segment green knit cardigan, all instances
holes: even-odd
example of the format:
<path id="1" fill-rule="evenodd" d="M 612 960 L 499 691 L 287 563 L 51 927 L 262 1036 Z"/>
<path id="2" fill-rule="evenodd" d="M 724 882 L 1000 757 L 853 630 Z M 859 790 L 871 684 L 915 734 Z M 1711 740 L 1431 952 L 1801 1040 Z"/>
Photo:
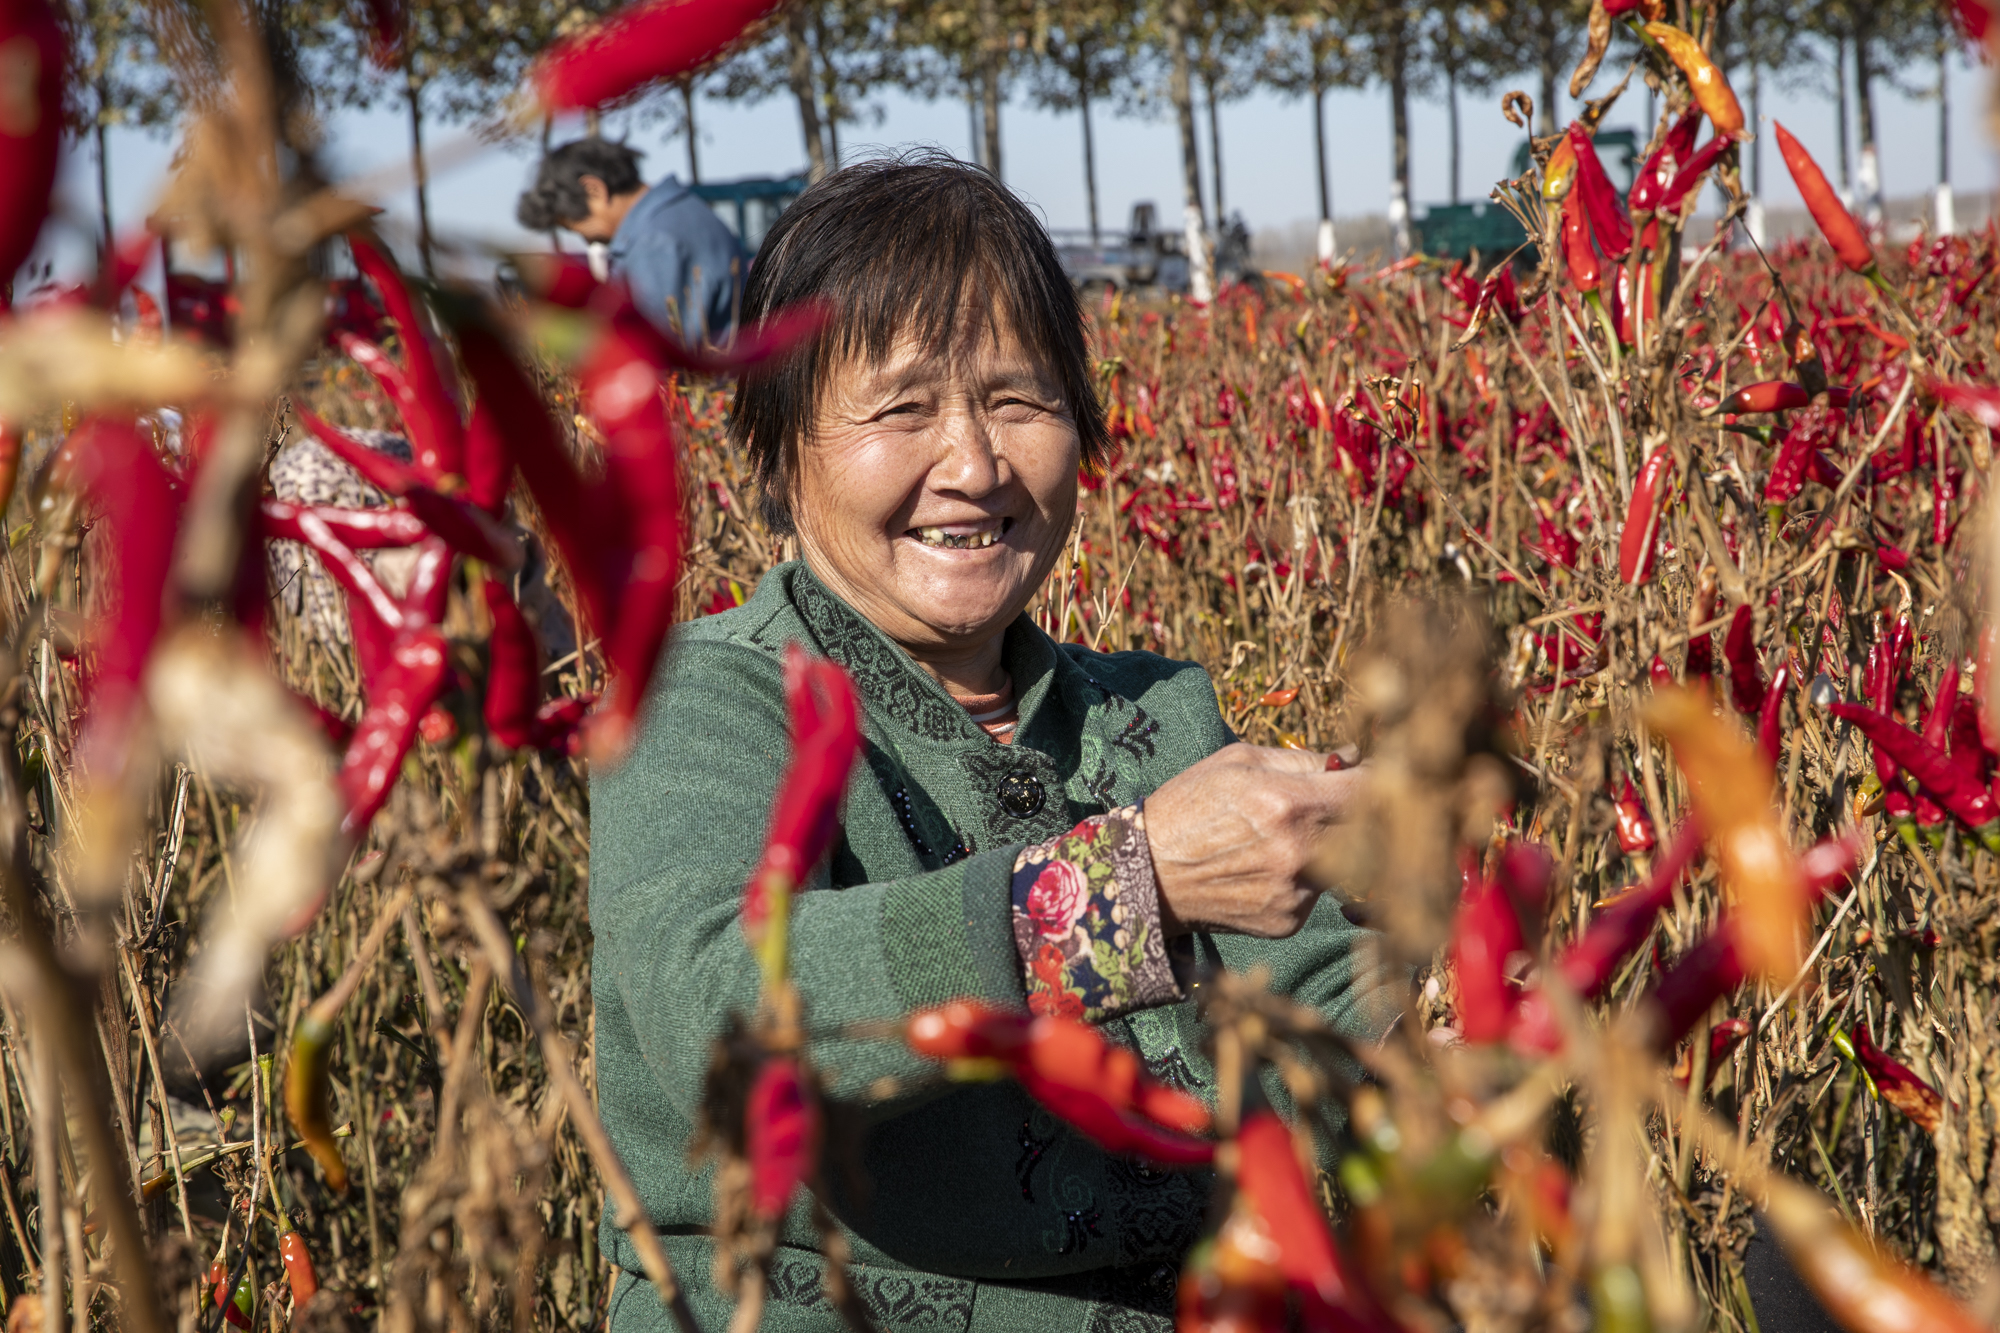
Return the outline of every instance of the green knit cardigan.
<path id="1" fill-rule="evenodd" d="M 846 666 L 865 706 L 865 754 L 850 780 L 836 849 L 794 906 L 791 955 L 817 1063 L 833 1093 L 823 1201 L 846 1231 L 858 1289 L 885 1330 L 1168 1329 L 1178 1262 L 1203 1225 L 1209 1178 L 1113 1158 L 1062 1126 L 1010 1082 L 954 1086 L 894 1041 L 857 1039 L 851 1031 L 964 995 L 1021 1007 L 1024 978 L 1010 924 L 1010 875 L 1019 849 L 1063 833 L 1085 816 L 1140 801 L 1167 779 L 1234 740 L 1204 671 L 1144 652 L 1100 653 L 1053 641 L 1024 616 L 1007 630 L 1003 654 L 1021 709 L 1013 744 L 997 744 L 897 646 L 833 595 L 799 562 L 773 569 L 747 605 L 682 626 L 654 689 L 641 742 L 622 766 L 593 778 L 591 895 L 596 1066 L 603 1116 L 704 1327 L 724 1328 L 731 1306 L 711 1282 L 712 1167 L 691 1168 L 687 1153 L 712 1044 L 730 1014 L 754 1012 L 759 976 L 736 919 L 788 748 L 781 654 L 794 640 Z M 1322 900 L 1301 932 L 1284 941 L 1204 936 L 1207 952 L 1235 970 L 1265 964 L 1274 984 L 1358 1039 L 1380 1036 L 1403 997 L 1334 903 Z M 1106 1032 L 1140 1052 L 1153 1075 L 1212 1100 L 1214 1075 L 1193 998 L 1109 1020 Z M 835 1330 L 807 1200 L 799 1199 L 784 1225 L 764 1328 Z M 606 1209 L 601 1245 L 622 1272 L 610 1300 L 614 1333 L 669 1327 L 631 1245 Z"/>

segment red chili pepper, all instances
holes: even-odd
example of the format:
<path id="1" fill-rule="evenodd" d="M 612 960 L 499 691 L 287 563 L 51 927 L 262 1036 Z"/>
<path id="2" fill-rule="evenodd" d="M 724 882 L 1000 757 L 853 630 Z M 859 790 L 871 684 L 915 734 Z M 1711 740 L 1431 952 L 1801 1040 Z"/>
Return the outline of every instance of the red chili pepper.
<path id="1" fill-rule="evenodd" d="M 1855 1025 L 1852 1041 L 1854 1057 L 1865 1071 L 1880 1097 L 1926 1131 L 1935 1134 L 1942 1120 L 1944 1099 L 1934 1088 L 1907 1067 L 1874 1044 L 1867 1023 L 1859 1022 Z"/>
<path id="2" fill-rule="evenodd" d="M 1768 381 L 1747 386 L 1735 392 L 1707 411 L 1705 415 L 1730 414 L 1737 415 L 1771 413 L 1791 410 L 1808 406 L 1812 395 L 1801 386 L 1785 381 Z"/>
<path id="3" fill-rule="evenodd" d="M 1758 746 L 1765 759 L 1773 765 L 1777 763 L 1782 746 L 1781 722 L 1782 708 L 1786 691 L 1790 682 L 1791 668 L 1789 662 L 1781 665 L 1774 674 L 1760 709 L 1758 733 Z"/>
<path id="4" fill-rule="evenodd" d="M 1952 714 L 1958 695 L 1960 663 L 1954 658 L 1946 661 L 1940 672 L 1940 677 L 1924 720 L 1921 735 L 1927 744 L 1941 751 L 1945 750 L 1949 742 Z"/>
<path id="5" fill-rule="evenodd" d="M 614 101 L 648 83 L 689 72 L 712 60 L 772 7 L 771 0 L 642 0 L 584 31 L 559 41 L 538 56 L 527 77 L 544 111 L 551 113 L 599 106 Z"/>
<path id="6" fill-rule="evenodd" d="M 1563 953 L 1556 966 L 1563 979 L 1584 998 L 1597 999 L 1614 977 L 1617 966 L 1647 938 L 1660 911 L 1672 901 L 1675 885 L 1701 850 L 1702 838 L 1698 827 L 1690 821 L 1677 826 L 1664 851 L 1655 859 L 1646 884 L 1621 896 L 1595 918 L 1583 937 Z"/>
<path id="7" fill-rule="evenodd" d="M 1651 851 L 1657 844 L 1657 837 L 1639 794 L 1627 776 L 1623 783 L 1623 788 L 1614 803 L 1617 839 L 1621 851 L 1628 856 Z"/>
<path id="8" fill-rule="evenodd" d="M 383 588 L 373 571 L 314 508 L 289 506 L 290 511 L 260 508 L 261 528 L 265 537 L 298 541 L 315 551 L 327 573 L 346 593 L 350 625 L 364 689 L 370 688 L 388 664 L 392 639 L 411 619 L 405 608 Z"/>
<path id="9" fill-rule="evenodd" d="M 1644 35 L 1658 44 L 1670 61 L 1678 67 L 1687 80 L 1696 103 L 1709 118 L 1719 136 L 1742 137 L 1745 121 L 1740 105 L 1722 72 L 1690 34 L 1664 22 L 1652 21 L 1643 26 Z"/>
<path id="10" fill-rule="evenodd" d="M 1519 988 L 1505 976 L 1508 956 L 1526 951 L 1520 918 L 1498 884 L 1482 875 L 1469 857 L 1462 871 L 1463 892 L 1453 932 L 1450 951 L 1457 991 L 1460 1031 L 1467 1042 L 1477 1044 L 1497 1042 L 1506 1036 L 1519 1000 Z"/>
<path id="11" fill-rule="evenodd" d="M 415 466 L 428 483 L 441 488 L 446 479 L 461 477 L 465 466 L 465 435 L 457 404 L 440 371 L 437 351 L 396 265 L 362 236 L 352 233 L 347 238 L 357 267 L 374 285 L 401 338 L 405 358 L 401 378 L 409 400 L 398 404 L 410 433 Z M 342 339 L 343 345 L 373 346 L 350 336 Z"/>
<path id="12" fill-rule="evenodd" d="M 1599 258 L 1593 247 L 1579 196 L 1574 191 L 1564 200 L 1561 223 L 1563 251 L 1569 278 L 1580 293 L 1596 292 L 1601 282 L 1601 270 Z"/>
<path id="13" fill-rule="evenodd" d="M 13 276 L 31 253 L 47 214 L 60 158 L 66 54 L 62 29 L 52 8 L 42 0 L 11 0 L 0 7 L 0 104 L 0 181 L 6 182 L 5 200 L 0 202 L 0 312 L 8 308 L 7 292 Z"/>
<path id="14" fill-rule="evenodd" d="M 1657 1051 L 1670 1052 L 1701 1017 L 1745 980 L 1748 974 L 1738 936 L 1738 922 L 1733 914 L 1726 914 L 1717 926 L 1664 974 L 1647 1001 Z"/>
<path id="15" fill-rule="evenodd" d="M 1678 214 L 1687 200 L 1696 193 L 1712 167 L 1736 143 L 1732 137 L 1718 133 L 1692 155 L 1663 192 L 1658 207 L 1659 212 L 1671 215 Z"/>
<path id="16" fill-rule="evenodd" d="M 265 497 L 260 503 L 261 513 L 269 523 L 293 531 L 308 514 L 346 546 L 354 550 L 397 549 L 420 544 L 432 535 L 428 527 L 412 511 L 392 508 L 348 509 L 325 506 L 305 506 Z"/>
<path id="17" fill-rule="evenodd" d="M 1398 1327 L 1377 1305 L 1367 1287 L 1343 1257 L 1301 1167 L 1291 1130 L 1266 1106 L 1246 1115 L 1237 1136 L 1237 1186 L 1262 1218 L 1278 1248 L 1278 1268 L 1303 1305 L 1304 1323 L 1307 1328 L 1387 1332 Z"/>
<path id="18" fill-rule="evenodd" d="M 1782 124 L 1774 121 L 1774 130 L 1782 155 L 1813 218 L 1843 264 L 1854 272 L 1867 275 L 1876 270 L 1876 260 L 1865 234 L 1844 205 L 1812 157 Z"/>
<path id="19" fill-rule="evenodd" d="M 769 981 L 775 981 L 784 971 L 790 895 L 799 891 L 830 847 L 838 828 L 838 810 L 861 739 L 858 700 L 846 670 L 829 659 L 811 657 L 794 644 L 787 651 L 784 674 L 793 754 L 779 780 L 762 854 L 746 885 L 740 917 L 741 926 Z"/>
<path id="20" fill-rule="evenodd" d="M 400 67 L 402 46 L 407 26 L 402 0 L 365 0 L 370 17 L 370 58 L 379 69 L 392 71 Z"/>
<path id="21" fill-rule="evenodd" d="M 1692 636 L 1688 645 L 1683 678 L 1690 684 L 1713 677 L 1715 665 L 1712 632 L 1705 631 Z M 1713 618 L 1719 578 L 1713 566 L 1704 566 L 1698 578 L 1695 600 L 1690 615 L 1690 628 L 1705 624 Z"/>
<path id="22" fill-rule="evenodd" d="M 949 1062 L 997 1062 L 1049 1109 L 1111 1152 L 1132 1152 L 1166 1163 L 1193 1164 L 1212 1160 L 1214 1143 L 1190 1137 L 1209 1128 L 1209 1113 L 1198 1100 L 1148 1078 L 1133 1051 L 1109 1042 L 1090 1025 L 1051 1015 L 1035 1016 L 1003 1011 L 975 1000 L 959 1000 L 913 1015 L 906 1026 L 906 1042 L 915 1052 Z"/>
<path id="23" fill-rule="evenodd" d="M 1828 896 L 1836 889 L 1850 883 L 1865 847 L 1858 832 L 1851 827 L 1844 834 L 1826 837 L 1799 857 L 1800 872 L 1810 892 L 1816 899 Z"/>
<path id="24" fill-rule="evenodd" d="M 542 703 L 542 647 L 504 582 L 489 576 L 482 584 L 483 598 L 493 621 L 483 713 L 489 733 L 507 748 L 559 749 L 569 746 L 588 706 L 584 699 L 562 698 Z"/>
<path id="25" fill-rule="evenodd" d="M 1633 213 L 1651 212 L 1660 208 L 1668 188 L 1674 183 L 1682 168 L 1693 155 L 1702 117 L 1701 109 L 1690 106 L 1667 132 L 1659 149 L 1649 156 L 1635 179 L 1628 200 L 1629 206 Z"/>
<path id="26" fill-rule="evenodd" d="M 280 1257 L 287 1276 L 295 1311 L 303 1308 L 320 1287 L 305 1238 L 295 1231 L 286 1231 L 280 1238 Z"/>
<path id="27" fill-rule="evenodd" d="M 1572 122 L 1566 133 L 1577 159 L 1575 192 L 1580 194 L 1595 242 L 1611 262 L 1621 262 L 1631 251 L 1633 238 L 1632 224 L 1624 204 L 1597 155 L 1592 139 L 1579 122 Z"/>
<path id="28" fill-rule="evenodd" d="M 1747 716 L 1760 715 L 1768 689 L 1762 675 L 1754 639 L 1754 610 L 1747 604 L 1738 607 L 1725 634 L 1724 655 L 1729 667 L 1731 695 L 1732 702 L 1737 711 Z"/>
<path id="29" fill-rule="evenodd" d="M 1669 473 L 1674 461 L 1671 449 L 1661 445 L 1647 458 L 1634 485 L 1624 527 L 1620 539 L 1620 576 L 1623 583 L 1635 585 L 1650 581 L 1657 548 L 1657 538 L 1662 506 L 1662 481 Z"/>
<path id="30" fill-rule="evenodd" d="M 1981 784 L 1968 778 L 1943 752 L 1901 726 L 1892 717 L 1862 705 L 1835 702 L 1828 707 L 1830 712 L 1855 726 L 1917 782 L 1934 799 L 1967 825 L 1989 849 L 2000 855 L 2000 808 Z"/>
<path id="31" fill-rule="evenodd" d="M 769 1222 L 782 1218 L 794 1193 L 812 1169 L 819 1138 L 818 1116 L 796 1059 L 774 1056 L 763 1063 L 751 1088 L 746 1105 L 747 1154 L 752 1171 L 752 1208 L 759 1218 Z"/>
<path id="32" fill-rule="evenodd" d="M 507 568 L 517 568 L 523 559 L 517 545 L 486 511 L 464 500 L 438 491 L 421 469 L 409 466 L 363 444 L 294 402 L 292 412 L 320 443 L 360 474 L 371 485 L 406 502 L 424 524 L 457 551 L 484 562 Z"/>
<path id="33" fill-rule="evenodd" d="M 369 692 L 364 712 L 344 755 L 338 780 L 350 808 L 341 828 L 348 837 L 358 837 L 378 813 L 401 770 L 403 760 L 414 744 L 420 719 L 451 682 L 445 639 L 436 629 L 426 626 L 399 632 L 390 645 L 389 660 Z"/>
<path id="34" fill-rule="evenodd" d="M 94 622 L 90 632 L 95 668 L 88 682 L 88 705 L 122 734 L 125 711 L 138 700 L 145 668 L 164 624 L 168 583 L 183 496 L 180 487 L 161 463 L 152 445 L 129 418 L 89 417 L 63 443 L 57 466 L 57 478 L 87 494 L 116 538 L 118 553 L 105 613 Z M 92 733 L 109 738 L 110 734 L 92 726 Z"/>
<path id="35" fill-rule="evenodd" d="M 605 435 L 605 469 L 601 488 L 615 488 L 621 497 L 618 509 L 604 518 L 616 520 L 618 568 L 605 571 L 619 580 L 617 618 L 600 628 L 611 677 L 604 704 L 591 723 L 590 747 L 603 757 L 623 756 L 636 734 L 638 717 L 675 612 L 682 541 L 680 498 L 673 439 L 659 389 L 657 364 L 648 359 L 628 323 L 644 323 L 635 319 L 609 328 L 578 373 L 586 400 Z"/>
<path id="36" fill-rule="evenodd" d="M 224 1309 L 225 1321 L 231 1326 L 248 1329 L 252 1327 L 255 1297 L 247 1270 L 239 1281 L 233 1294 L 227 1291 L 229 1270 L 219 1257 L 211 1266 L 208 1277 L 213 1293 L 213 1304 Z"/>
<path id="37" fill-rule="evenodd" d="M 1709 1051 L 1706 1068 L 1711 1079 L 1720 1068 L 1722 1063 L 1751 1031 L 1751 1025 L 1747 1020 L 1732 1017 L 1720 1020 L 1711 1027 L 1709 1035 Z M 1682 1052 L 1672 1072 L 1676 1081 L 1685 1088 L 1692 1078 L 1692 1047 Z"/>

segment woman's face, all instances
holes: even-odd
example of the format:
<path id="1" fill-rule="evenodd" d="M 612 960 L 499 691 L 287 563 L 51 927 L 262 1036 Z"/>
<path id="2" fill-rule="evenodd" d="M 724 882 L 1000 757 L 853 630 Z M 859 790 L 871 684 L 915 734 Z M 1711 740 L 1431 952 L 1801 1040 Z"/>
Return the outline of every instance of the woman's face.
<path id="1" fill-rule="evenodd" d="M 1068 535 L 1075 508 L 1080 435 L 1050 365 L 1006 328 L 975 321 L 946 356 L 925 355 L 911 336 L 899 340 L 879 366 L 854 358 L 829 373 L 799 455 L 792 501 L 801 550 L 816 576 L 919 660 L 975 650 L 999 633 L 1024 608 L 1048 572 Z"/>

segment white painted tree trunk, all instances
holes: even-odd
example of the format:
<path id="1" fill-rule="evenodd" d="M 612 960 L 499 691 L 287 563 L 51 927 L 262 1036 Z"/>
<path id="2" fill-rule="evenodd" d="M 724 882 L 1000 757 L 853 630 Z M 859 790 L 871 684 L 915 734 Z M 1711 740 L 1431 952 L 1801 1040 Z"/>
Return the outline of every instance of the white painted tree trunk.
<path id="1" fill-rule="evenodd" d="M 1205 305 L 1213 300 L 1214 286 L 1211 258 L 1204 227 L 1202 209 L 1198 203 L 1190 202 L 1184 207 L 1184 236 L 1189 268 L 1189 295 L 1194 302 Z"/>

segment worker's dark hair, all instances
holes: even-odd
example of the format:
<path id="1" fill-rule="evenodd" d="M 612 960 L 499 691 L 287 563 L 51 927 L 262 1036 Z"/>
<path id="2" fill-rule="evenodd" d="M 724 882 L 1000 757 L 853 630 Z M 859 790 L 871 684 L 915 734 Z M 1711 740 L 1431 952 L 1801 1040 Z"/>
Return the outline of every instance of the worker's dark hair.
<path id="1" fill-rule="evenodd" d="M 534 184 L 522 193 L 517 204 L 517 221 L 530 231 L 551 231 L 560 225 L 581 220 L 589 214 L 588 199 L 581 182 L 585 175 L 598 178 L 613 197 L 640 189 L 644 183 L 637 166 L 643 154 L 625 145 L 598 138 L 587 138 L 563 144 L 543 156 Z"/>
<path id="2" fill-rule="evenodd" d="M 795 528 L 790 503 L 797 456 L 830 368 L 852 357 L 883 361 L 901 335 L 912 332 L 929 354 L 943 355 L 966 325 L 961 306 L 969 299 L 986 300 L 985 319 L 1010 326 L 1015 335 L 1048 358 L 1080 437 L 1082 457 L 1093 468 L 1105 462 L 1110 440 L 1096 391 L 1081 307 L 1049 237 L 1035 215 L 991 174 L 936 150 L 920 150 L 846 166 L 810 187 L 780 215 L 761 243 L 744 292 L 742 313 L 746 323 L 804 303 L 823 303 L 831 312 L 830 323 L 809 343 L 743 377 L 728 421 L 732 440 L 750 454 L 758 476 L 762 513 L 773 532 L 789 535 Z"/>

